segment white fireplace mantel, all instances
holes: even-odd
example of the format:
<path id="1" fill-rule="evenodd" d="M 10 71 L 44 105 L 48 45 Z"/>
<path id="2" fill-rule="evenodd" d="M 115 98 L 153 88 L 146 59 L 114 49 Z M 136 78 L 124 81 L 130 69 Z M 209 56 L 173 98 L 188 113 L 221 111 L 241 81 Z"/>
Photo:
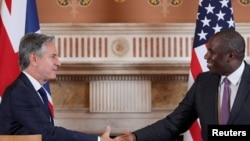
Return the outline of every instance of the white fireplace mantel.
<path id="1" fill-rule="evenodd" d="M 78 75 L 91 74 L 153 74 L 165 74 L 172 73 L 174 69 L 176 73 L 188 73 L 189 65 L 191 58 L 194 32 L 195 30 L 195 23 L 53 23 L 51 24 L 41 23 L 41 32 L 45 34 L 54 35 L 56 38 L 56 44 L 58 48 L 60 59 L 63 64 L 58 74 L 67 74 L 71 75 L 74 74 Z M 236 23 L 236 29 L 242 34 L 246 41 L 246 59 L 249 63 L 250 57 L 250 23 Z"/>
<path id="2" fill-rule="evenodd" d="M 116 85 L 117 84 L 120 86 L 126 85 L 126 87 L 118 87 L 121 89 L 130 89 L 127 87 L 137 86 L 142 88 L 133 88 L 131 92 L 137 93 L 150 85 L 150 80 L 161 80 L 166 79 L 187 80 L 187 76 L 189 72 L 189 64 L 191 59 L 192 45 L 195 28 L 195 23 L 81 23 L 77 24 L 69 23 L 52 23 L 54 24 L 41 23 L 41 33 L 55 36 L 59 54 L 62 65 L 59 70 L 58 75 L 58 80 L 88 80 L 90 84 L 90 109 L 56 109 L 55 120 L 56 124 L 70 129 L 92 133 L 102 133 L 107 125 L 111 126 L 112 130 L 111 134 L 117 135 L 121 133 L 126 129 L 133 131 L 143 127 L 163 118 L 170 113 L 174 107 L 167 109 L 156 109 L 149 107 L 144 108 L 145 104 L 151 106 L 150 100 L 150 92 L 143 95 L 143 92 L 137 95 L 137 100 L 144 95 L 138 109 L 131 107 L 127 109 L 109 109 L 109 100 L 113 101 L 112 106 L 113 108 L 117 97 L 109 91 L 113 89 L 118 91 Z M 246 41 L 246 60 L 250 62 L 250 23 L 236 23 L 236 28 L 244 37 Z M 109 95 L 107 100 L 100 101 L 101 91 L 105 91 Z M 131 97 L 123 97 L 121 92 L 119 98 L 125 98 L 124 105 L 128 104 Z M 132 86 L 127 80 L 133 82 Z M 106 83 L 107 78 L 112 78 Z M 146 84 L 141 87 L 140 83 Z M 132 101 L 133 105 L 136 101 Z M 106 106 L 104 109 L 102 106 Z"/>

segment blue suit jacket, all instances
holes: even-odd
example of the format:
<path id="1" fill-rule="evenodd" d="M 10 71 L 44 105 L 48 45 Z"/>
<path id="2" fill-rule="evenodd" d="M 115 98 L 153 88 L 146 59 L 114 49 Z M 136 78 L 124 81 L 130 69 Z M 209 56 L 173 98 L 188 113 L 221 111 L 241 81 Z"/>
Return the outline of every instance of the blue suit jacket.
<path id="1" fill-rule="evenodd" d="M 0 134 L 12 135 L 15 134 L 42 134 L 42 140 L 45 141 L 97 141 L 97 136 L 76 131 L 68 130 L 64 128 L 54 126 L 49 117 L 50 116 L 33 86 L 25 74 L 21 73 L 15 81 L 6 89 L 2 98 L 2 101 L 0 105 Z"/>
<path id="2" fill-rule="evenodd" d="M 218 125 L 218 88 L 221 76 L 212 74 L 208 72 L 200 74 L 197 78 L 193 85 L 187 93 L 176 109 L 169 115 L 153 124 L 141 129 L 134 132 L 137 138 L 137 141 L 167 141 L 171 138 L 182 133 L 188 129 L 197 118 L 199 118 L 201 127 L 203 141 L 208 141 L 208 125 Z M 228 124 L 235 125 L 239 125 L 246 124 L 250 125 L 250 65 L 246 64 L 234 103 L 230 113 Z"/>

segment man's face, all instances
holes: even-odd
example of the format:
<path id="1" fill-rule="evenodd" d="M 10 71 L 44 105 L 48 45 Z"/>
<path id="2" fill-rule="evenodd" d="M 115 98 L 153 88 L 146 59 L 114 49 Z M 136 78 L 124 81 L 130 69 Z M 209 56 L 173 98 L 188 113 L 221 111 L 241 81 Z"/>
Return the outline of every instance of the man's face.
<path id="1" fill-rule="evenodd" d="M 224 75 L 226 75 L 229 70 L 230 66 L 229 61 L 229 55 L 228 48 L 224 46 L 222 46 L 222 44 L 218 38 L 212 38 L 208 43 L 207 52 L 204 57 L 207 61 L 207 66 L 211 73 L 219 74 Z"/>
<path id="2" fill-rule="evenodd" d="M 36 70 L 38 74 L 40 80 L 45 81 L 51 80 L 55 80 L 56 79 L 56 75 L 59 65 L 60 67 L 60 62 L 58 56 L 56 48 L 54 43 L 50 43 L 50 42 L 46 44 L 46 48 L 41 58 L 37 57 L 37 70 Z"/>

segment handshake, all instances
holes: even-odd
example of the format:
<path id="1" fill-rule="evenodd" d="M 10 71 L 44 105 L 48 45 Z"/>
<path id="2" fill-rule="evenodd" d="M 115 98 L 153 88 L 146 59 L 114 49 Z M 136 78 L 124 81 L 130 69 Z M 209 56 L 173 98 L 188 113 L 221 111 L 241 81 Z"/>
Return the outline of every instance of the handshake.
<path id="1" fill-rule="evenodd" d="M 123 134 L 119 135 L 114 138 L 110 138 L 111 127 L 110 129 L 109 125 L 106 129 L 106 130 L 100 137 L 100 141 L 136 141 L 135 135 L 133 134 L 128 130 L 126 130 Z"/>

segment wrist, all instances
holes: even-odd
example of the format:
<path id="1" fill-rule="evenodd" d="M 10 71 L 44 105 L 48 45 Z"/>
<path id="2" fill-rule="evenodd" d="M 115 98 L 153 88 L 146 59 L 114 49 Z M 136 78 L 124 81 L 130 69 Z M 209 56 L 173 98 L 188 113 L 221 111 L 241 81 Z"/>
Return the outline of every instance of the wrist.
<path id="1" fill-rule="evenodd" d="M 136 141 L 136 135 L 132 133 L 132 135 L 133 141 Z"/>

